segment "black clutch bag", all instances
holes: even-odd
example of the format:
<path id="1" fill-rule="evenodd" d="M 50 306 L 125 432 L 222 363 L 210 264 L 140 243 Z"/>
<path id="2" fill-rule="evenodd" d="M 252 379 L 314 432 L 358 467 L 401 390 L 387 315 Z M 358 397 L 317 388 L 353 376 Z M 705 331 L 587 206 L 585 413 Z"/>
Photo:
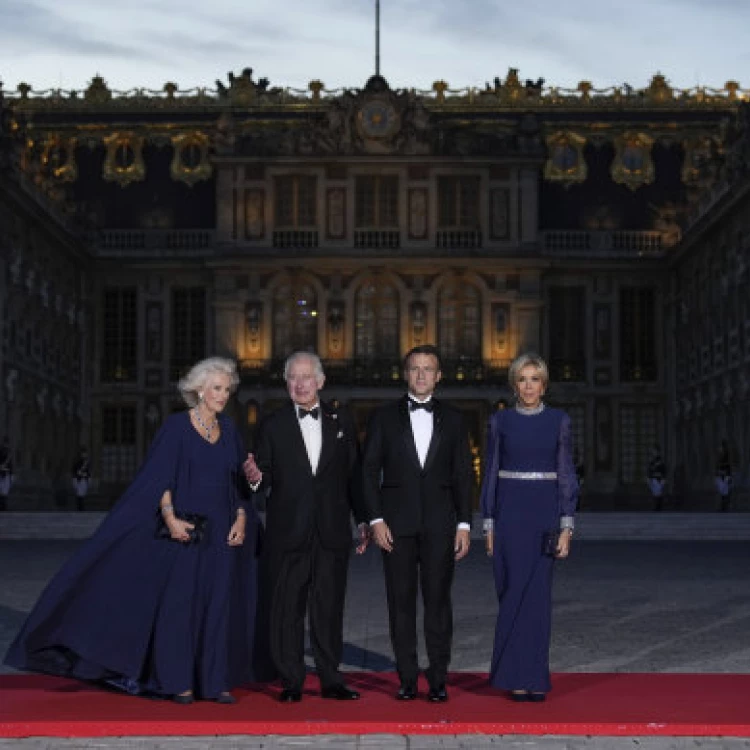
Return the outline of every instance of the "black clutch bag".
<path id="1" fill-rule="evenodd" d="M 542 553 L 547 556 L 554 557 L 557 555 L 557 550 L 560 537 L 560 530 L 552 530 L 543 533 L 542 538 Z"/>
<path id="2" fill-rule="evenodd" d="M 175 510 L 174 513 L 176 518 L 187 522 L 193 525 L 192 529 L 188 530 L 189 540 L 185 542 L 179 542 L 185 544 L 196 544 L 202 541 L 204 534 L 207 520 L 206 516 L 199 514 Z M 157 510 L 157 526 L 155 536 L 158 539 L 163 539 L 173 541 L 181 541 L 172 538 L 171 533 L 162 515 L 160 510 Z"/>

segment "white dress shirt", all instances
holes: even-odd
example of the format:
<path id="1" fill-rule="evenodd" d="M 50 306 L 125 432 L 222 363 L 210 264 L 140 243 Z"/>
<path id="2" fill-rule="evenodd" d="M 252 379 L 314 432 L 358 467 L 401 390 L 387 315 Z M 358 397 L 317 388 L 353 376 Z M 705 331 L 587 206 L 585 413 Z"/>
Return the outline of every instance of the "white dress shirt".
<path id="1" fill-rule="evenodd" d="M 296 404 L 295 410 L 309 460 L 313 475 L 317 474 L 316 473 L 322 446 L 322 413 L 318 402 L 311 407 L 320 409 L 317 420 L 311 416 L 299 417 Z"/>
<path id="2" fill-rule="evenodd" d="M 433 431 L 433 414 L 424 409 L 410 409 L 409 413 L 412 431 L 419 460 L 422 467 L 424 467 Z M 431 400 L 431 396 L 421 401 L 411 396 L 409 398 L 418 403 L 427 403 Z"/>

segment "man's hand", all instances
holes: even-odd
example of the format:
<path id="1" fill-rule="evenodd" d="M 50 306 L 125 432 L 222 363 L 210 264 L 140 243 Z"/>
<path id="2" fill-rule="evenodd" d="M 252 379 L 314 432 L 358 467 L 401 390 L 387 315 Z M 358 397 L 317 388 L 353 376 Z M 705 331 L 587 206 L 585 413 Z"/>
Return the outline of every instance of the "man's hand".
<path id="1" fill-rule="evenodd" d="M 249 453 L 247 458 L 243 464 L 243 469 L 248 483 L 252 486 L 256 486 L 261 482 L 263 475 L 258 467 L 253 454 Z"/>
<path id="2" fill-rule="evenodd" d="M 366 550 L 369 544 L 370 539 L 372 535 L 369 524 L 363 522 L 358 525 L 358 537 L 359 543 L 355 550 L 356 554 L 363 554 Z"/>
<path id="3" fill-rule="evenodd" d="M 459 529 L 456 533 L 454 548 L 456 561 L 460 560 L 465 557 L 468 553 L 470 545 L 470 530 L 466 529 Z"/>
<path id="4" fill-rule="evenodd" d="M 383 520 L 371 525 L 372 535 L 377 546 L 387 552 L 391 552 L 393 548 L 393 538 L 390 530 L 387 524 Z"/>

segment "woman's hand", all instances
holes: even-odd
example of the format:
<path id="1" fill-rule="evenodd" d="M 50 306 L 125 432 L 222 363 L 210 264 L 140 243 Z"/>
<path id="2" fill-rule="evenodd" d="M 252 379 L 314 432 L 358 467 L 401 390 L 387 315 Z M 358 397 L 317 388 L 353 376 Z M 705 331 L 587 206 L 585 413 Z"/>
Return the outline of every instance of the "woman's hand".
<path id="1" fill-rule="evenodd" d="M 171 514 L 169 518 L 164 520 L 170 532 L 171 539 L 183 542 L 190 542 L 190 536 L 189 532 L 194 528 L 194 524 L 178 518 Z"/>
<path id="2" fill-rule="evenodd" d="M 229 532 L 227 539 L 229 546 L 240 546 L 244 543 L 245 537 L 246 518 L 244 513 L 238 515 Z"/>
<path id="3" fill-rule="evenodd" d="M 494 552 L 494 533 L 491 531 L 489 531 L 484 533 L 485 542 L 486 554 L 491 557 L 493 556 Z"/>
<path id="4" fill-rule="evenodd" d="M 571 541 L 573 533 L 571 529 L 563 529 L 560 534 L 556 554 L 556 558 L 566 558 L 569 554 Z"/>

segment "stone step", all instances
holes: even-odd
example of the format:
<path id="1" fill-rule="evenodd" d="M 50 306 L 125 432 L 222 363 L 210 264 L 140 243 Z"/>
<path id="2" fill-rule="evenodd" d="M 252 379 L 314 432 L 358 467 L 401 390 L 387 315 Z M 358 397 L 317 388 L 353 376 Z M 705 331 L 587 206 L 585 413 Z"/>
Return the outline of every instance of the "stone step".
<path id="1" fill-rule="evenodd" d="M 639 512 L 579 512 L 576 521 L 576 539 L 597 541 L 602 540 L 633 540 L 650 541 L 667 540 L 680 541 L 750 540 L 750 513 L 686 512 Z M 0 512 L 0 540 L 47 539 L 84 539 L 91 535 L 107 514 L 97 511 L 65 512 Z M 473 538 L 481 538 L 481 518 L 475 517 L 473 527 Z"/>

